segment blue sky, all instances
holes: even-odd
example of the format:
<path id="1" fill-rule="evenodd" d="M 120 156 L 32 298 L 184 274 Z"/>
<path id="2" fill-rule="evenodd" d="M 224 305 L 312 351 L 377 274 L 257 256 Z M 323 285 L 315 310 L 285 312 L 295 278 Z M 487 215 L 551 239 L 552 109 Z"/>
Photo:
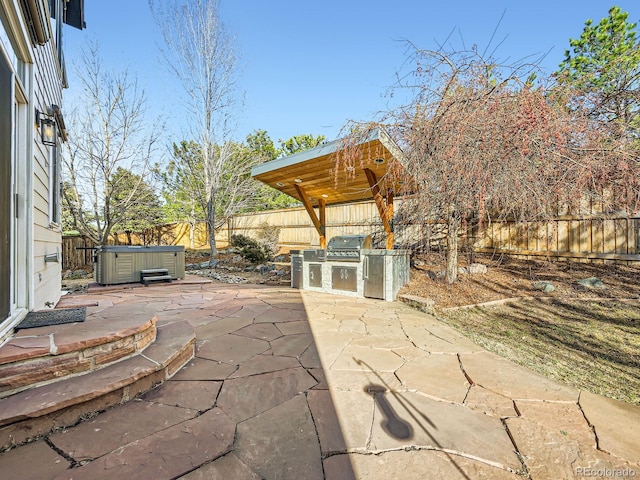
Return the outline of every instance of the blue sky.
<path id="1" fill-rule="evenodd" d="M 300 134 L 324 135 L 330 140 L 336 138 L 347 120 L 367 121 L 388 107 L 387 91 L 406 58 L 407 40 L 422 49 L 434 49 L 449 37 L 452 48 L 498 46 L 497 58 L 514 60 L 547 54 L 541 65 L 552 72 L 562 59 L 570 39 L 579 37 L 588 18 L 598 21 L 607 15 L 610 7 L 616 4 L 629 13 L 631 22 L 640 21 L 640 1 L 634 0 L 613 2 L 590 0 L 485 1 L 451 0 L 447 1 L 411 0 L 325 0 L 321 1 L 289 0 L 221 0 L 221 17 L 234 34 L 240 61 L 241 89 L 245 95 L 245 108 L 237 112 L 238 124 L 235 136 L 239 141 L 256 129 L 266 130 L 274 141 Z M 183 99 L 180 87 L 163 66 L 158 46 L 162 42 L 145 0 L 85 0 L 87 29 L 81 32 L 67 27 L 64 40 L 67 61 L 72 64 L 79 55 L 82 45 L 90 41 L 97 41 L 106 67 L 117 71 L 128 67 L 146 90 L 151 123 L 157 115 L 166 119 L 171 140 L 181 140 L 187 130 L 187 118 L 181 106 Z M 78 84 L 71 64 L 68 68 L 71 87 L 64 95 L 67 110 L 73 106 Z"/>

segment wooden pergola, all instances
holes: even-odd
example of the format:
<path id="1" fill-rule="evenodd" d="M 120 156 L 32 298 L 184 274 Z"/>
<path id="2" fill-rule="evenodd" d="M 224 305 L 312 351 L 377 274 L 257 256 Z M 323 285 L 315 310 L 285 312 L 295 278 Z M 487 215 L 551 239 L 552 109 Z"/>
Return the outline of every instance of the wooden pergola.
<path id="1" fill-rule="evenodd" d="M 403 174 L 402 165 L 403 155 L 401 150 L 383 129 L 377 128 L 370 131 L 366 137 L 357 140 L 349 139 L 341 139 L 325 143 L 315 148 L 257 166 L 252 169 L 252 177 L 300 201 L 304 206 L 320 238 L 320 248 L 326 248 L 326 206 L 374 199 L 386 236 L 386 249 L 394 249 L 393 215 L 393 199 L 397 194 L 408 192 L 411 181 Z"/>

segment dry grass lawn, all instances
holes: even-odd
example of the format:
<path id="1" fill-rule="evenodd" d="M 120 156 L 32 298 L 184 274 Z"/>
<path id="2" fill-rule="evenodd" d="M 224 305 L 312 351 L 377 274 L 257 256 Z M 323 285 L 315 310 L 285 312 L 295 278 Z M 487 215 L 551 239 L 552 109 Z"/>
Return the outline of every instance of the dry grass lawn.
<path id="1" fill-rule="evenodd" d="M 640 309 L 637 301 L 594 300 L 590 301 L 567 300 L 540 300 L 531 299 L 498 305 L 455 310 L 438 314 L 439 318 L 464 334 L 483 347 L 546 376 L 583 390 L 634 404 L 640 404 Z"/>
<path id="2" fill-rule="evenodd" d="M 485 348 L 544 375 L 581 389 L 634 404 L 640 404 L 640 265 L 625 265 L 527 260 L 514 258 L 476 257 L 474 261 L 487 265 L 488 273 L 480 275 L 461 275 L 455 285 L 447 285 L 438 274 L 444 267 L 444 259 L 434 254 L 417 259 L 409 284 L 401 292 L 431 298 L 434 302 L 437 316 Z M 603 289 L 581 287 L 576 281 L 595 276 L 605 284 Z M 533 283 L 547 280 L 555 286 L 555 291 L 548 293 L 533 289 Z M 464 309 L 458 307 L 500 300 L 508 298 L 521 299 L 512 302 Z"/>

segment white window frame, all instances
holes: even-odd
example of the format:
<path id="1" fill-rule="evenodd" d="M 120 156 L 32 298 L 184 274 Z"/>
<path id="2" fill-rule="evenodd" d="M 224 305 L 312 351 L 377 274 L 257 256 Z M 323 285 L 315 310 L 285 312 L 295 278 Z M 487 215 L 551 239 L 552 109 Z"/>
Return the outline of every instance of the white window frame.
<path id="1" fill-rule="evenodd" d="M 61 202 L 60 169 L 60 160 L 59 147 L 57 144 L 56 146 L 48 147 L 49 179 L 49 193 L 48 197 L 49 205 L 49 220 L 50 228 L 55 229 L 60 228 L 61 224 Z"/>

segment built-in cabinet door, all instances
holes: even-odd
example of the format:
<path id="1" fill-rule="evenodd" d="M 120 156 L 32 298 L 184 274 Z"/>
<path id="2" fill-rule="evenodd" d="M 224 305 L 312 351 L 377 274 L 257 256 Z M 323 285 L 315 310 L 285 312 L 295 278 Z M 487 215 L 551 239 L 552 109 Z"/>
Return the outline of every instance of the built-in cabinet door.
<path id="1" fill-rule="evenodd" d="M 364 257 L 363 264 L 364 290 L 364 296 L 370 298 L 385 299 L 385 257 L 381 255 L 368 255 Z"/>
<path id="2" fill-rule="evenodd" d="M 291 284 L 292 288 L 302 288 L 303 264 L 303 259 L 301 255 L 292 255 L 291 258 L 292 269 L 291 278 Z"/>
<path id="3" fill-rule="evenodd" d="M 309 264 L 309 281 L 308 283 L 310 287 L 314 287 L 321 288 L 322 286 L 322 264 Z"/>
<path id="4" fill-rule="evenodd" d="M 332 290 L 339 290 L 357 292 L 357 267 L 332 266 Z"/>

